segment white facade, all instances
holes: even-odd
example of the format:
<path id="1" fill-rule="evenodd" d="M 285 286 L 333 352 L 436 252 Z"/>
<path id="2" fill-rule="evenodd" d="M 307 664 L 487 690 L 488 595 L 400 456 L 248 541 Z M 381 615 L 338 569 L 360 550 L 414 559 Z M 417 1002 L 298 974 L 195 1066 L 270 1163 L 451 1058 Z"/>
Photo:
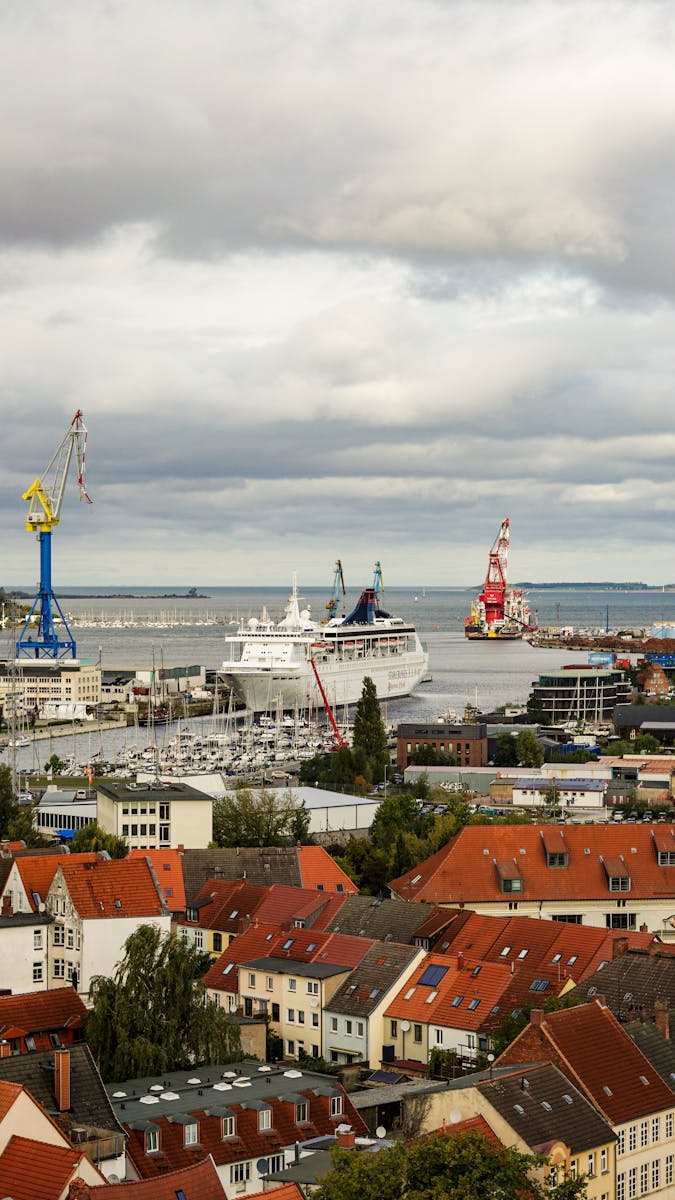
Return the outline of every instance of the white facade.
<path id="1" fill-rule="evenodd" d="M 391 1040 L 384 1036 L 389 1027 L 389 1019 L 384 1017 L 384 1013 L 391 1000 L 405 985 L 427 952 L 421 948 L 391 985 L 378 999 L 376 1005 L 369 1014 L 358 1015 L 327 1011 L 323 1015 L 325 1058 L 334 1063 L 357 1061 L 369 1062 L 372 1068 L 379 1066 L 384 1043 Z"/>
<path id="2" fill-rule="evenodd" d="M 552 777 L 524 779 L 520 778 L 514 783 L 512 794 L 514 807 L 539 808 L 547 805 L 563 809 L 593 809 L 602 810 L 605 806 L 606 783 L 601 780 L 559 777 L 557 775 Z"/>
<path id="3" fill-rule="evenodd" d="M 45 837 L 54 836 L 60 831 L 70 830 L 76 832 L 89 824 L 96 823 L 97 817 L 97 804 L 95 798 L 87 799 L 77 798 L 73 791 L 63 791 L 50 786 L 34 810 L 34 825 Z"/>
<path id="4" fill-rule="evenodd" d="M 15 916 L 0 916 L 0 989 L 14 993 L 42 991 L 48 988 L 48 947 L 50 923 L 42 914 L 23 914 Z"/>
<path id="5" fill-rule="evenodd" d="M 188 847 L 193 848 L 206 848 L 213 839 L 213 803 L 211 797 L 187 785 L 161 782 L 148 785 L 126 784 L 100 785 L 97 795 L 97 816 L 99 825 L 108 832 L 125 839 L 131 848 L 143 848 L 147 849 Z"/>

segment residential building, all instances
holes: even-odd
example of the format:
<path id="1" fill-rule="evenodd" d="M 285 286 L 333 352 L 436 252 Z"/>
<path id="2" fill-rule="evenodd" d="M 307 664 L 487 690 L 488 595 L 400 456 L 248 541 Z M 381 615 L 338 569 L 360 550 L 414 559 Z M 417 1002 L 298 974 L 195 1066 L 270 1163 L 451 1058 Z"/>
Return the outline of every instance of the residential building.
<path id="1" fill-rule="evenodd" d="M 76 832 L 97 821 L 97 801 L 94 793 L 88 795 L 80 789 L 62 789 L 50 784 L 47 790 L 41 798 L 34 810 L 33 820 L 36 829 L 46 838 L 57 838 L 64 842 L 71 840 Z"/>
<path id="2" fill-rule="evenodd" d="M 616 705 L 613 715 L 614 727 L 619 736 L 633 740 L 642 734 L 649 734 L 657 738 L 664 747 L 672 747 L 675 742 L 675 725 L 672 708 L 668 705 L 650 704 L 641 705 L 626 703 Z"/>
<path id="3" fill-rule="evenodd" d="M 571 994 L 580 1001 L 588 1001 L 598 994 L 603 994 L 607 1006 L 621 1022 L 636 1018 L 655 1022 L 665 1035 L 669 1036 L 669 1010 L 675 1011 L 675 954 L 672 947 L 657 943 L 647 949 L 631 947 L 626 939 L 619 939 L 616 954 L 607 962 L 597 965 L 596 970 L 579 981 Z"/>
<path id="4" fill-rule="evenodd" d="M 633 688 L 621 671 L 610 667 L 581 667 L 571 666 L 540 675 L 538 681 L 533 686 L 531 696 L 533 708 L 541 722 L 550 725 L 581 721 L 587 724 L 605 724 L 611 720 L 616 706 L 629 701 Z"/>
<path id="5" fill-rule="evenodd" d="M 109 1180 L 104 1200 L 227 1200 L 227 1196 L 211 1156 L 176 1171 L 166 1171 L 160 1176 L 144 1180 L 126 1181 L 115 1183 Z M 75 1186 L 71 1185 L 67 1200 L 96 1200 L 88 1184 L 79 1180 Z M 286 1200 L 304 1200 L 304 1196 L 295 1194 Z M 279 1194 L 273 1200 L 285 1200 Z"/>
<path id="6" fill-rule="evenodd" d="M 672 1196 L 674 1163 L 673 1124 L 675 1117 L 675 1095 L 607 1008 L 601 996 L 591 1003 L 549 1014 L 534 1009 L 529 1024 L 499 1058 L 498 1065 L 512 1065 L 523 1071 L 522 1063 L 553 1062 L 591 1102 L 612 1128 L 616 1136 L 616 1200 L 630 1200 L 637 1195 Z M 577 1162 L 577 1171 L 587 1173 L 589 1163 Z"/>
<path id="7" fill-rule="evenodd" d="M 91 1188 L 104 1186 L 107 1180 L 80 1148 L 75 1148 L 54 1119 L 44 1109 L 23 1085 L 0 1080 L 0 1194 L 18 1200 L 33 1200 L 39 1195 L 42 1200 L 65 1200 L 71 1182 L 76 1178 L 83 1178 Z"/>
<path id="8" fill-rule="evenodd" d="M 318 1017 L 323 1020 L 323 1057 L 334 1063 L 364 1062 L 375 1066 L 381 1061 L 384 1038 L 384 1012 L 394 992 L 404 986 L 424 955 L 424 951 L 416 947 L 387 942 L 376 941 L 323 1006 L 323 1015 Z"/>
<path id="9" fill-rule="evenodd" d="M 357 894 L 359 889 L 322 846 L 297 846 L 288 847 L 261 847 L 202 849 L 185 849 L 182 858 L 186 900 L 189 905 L 207 881 L 212 879 L 229 881 L 244 880 L 249 884 L 267 886 L 278 884 L 342 895 Z M 192 839 L 185 839 L 185 845 L 194 844 Z"/>
<path id="10" fill-rule="evenodd" d="M 0 662 L 0 707 L 8 713 L 10 704 L 15 704 L 18 713 L 27 713 L 41 714 L 45 708 L 60 708 L 65 716 L 83 718 L 88 710 L 95 708 L 101 702 L 101 665 L 73 660 L 39 660 L 33 663 L 25 660 L 18 669 L 6 662 Z"/>
<path id="11" fill-rule="evenodd" d="M 117 782 L 99 782 L 97 789 L 97 812 L 99 825 L 109 833 L 124 838 L 131 848 L 176 848 L 186 844 L 204 848 L 212 839 L 213 822 L 212 815 L 213 803 L 211 797 L 184 783 L 152 783 Z"/>
<path id="12" fill-rule="evenodd" d="M 106 1178 L 113 1175 L 120 1179 L 126 1175 L 125 1137 L 123 1129 L 114 1112 L 88 1046 L 83 1043 L 71 1046 L 68 1050 L 42 1051 L 10 1057 L 0 1057 L 0 1081 L 21 1085 L 47 1113 L 53 1114 L 61 1131 L 96 1165 Z M 24 1136 L 34 1137 L 30 1122 L 20 1122 L 14 1131 Z"/>
<path id="13" fill-rule="evenodd" d="M 513 806 L 527 809 L 548 807 L 562 810 L 579 809 L 589 810 L 594 809 L 601 810 L 605 807 L 607 783 L 599 779 L 543 777 L 521 778 L 513 780 L 511 793 Z"/>
<path id="14" fill-rule="evenodd" d="M 616 1193 L 616 1135 L 607 1119 L 597 1111 L 592 1102 L 551 1062 L 532 1065 L 514 1067 L 510 1072 L 496 1071 L 491 1078 L 474 1078 L 453 1081 L 448 1092 L 430 1097 L 430 1110 L 438 1121 L 441 1110 L 446 1121 L 449 1108 L 452 1113 L 452 1130 L 458 1120 L 466 1120 L 472 1112 L 481 1115 L 502 1142 L 524 1153 L 546 1156 L 549 1164 L 542 1170 L 553 1186 L 568 1177 L 587 1176 L 586 1193 L 588 1200 L 614 1200 Z"/>
<path id="15" fill-rule="evenodd" d="M 398 726 L 396 742 L 396 761 L 398 769 L 402 771 L 411 764 L 420 751 L 430 752 L 437 761 L 440 755 L 451 755 L 458 766 L 473 767 L 485 767 L 488 762 L 488 741 L 487 724 L 466 724 L 450 723 L 440 720 L 432 723 L 405 723 Z"/>
<path id="16" fill-rule="evenodd" d="M 458 915 L 426 903 L 404 902 L 387 898 L 354 895 L 346 898 L 339 910 L 333 915 L 327 927 L 330 931 L 373 938 L 377 940 L 393 940 L 400 944 L 415 944 L 429 950 L 444 928 Z"/>
<path id="17" fill-rule="evenodd" d="M 155 850 L 151 849 L 131 849 L 128 856 L 130 861 L 137 857 L 146 858 L 151 864 L 156 876 L 166 906 L 174 919 L 183 914 L 186 908 L 185 889 L 182 867 L 182 853 L 180 849 L 163 848 Z"/>
<path id="18" fill-rule="evenodd" d="M 91 978 L 99 974 L 110 975 L 124 956 L 124 946 L 129 936 L 143 924 L 152 923 L 168 933 L 171 925 L 171 918 L 149 860 L 143 858 L 114 860 L 99 854 L 94 862 L 69 861 L 68 857 L 60 860 L 46 899 L 46 909 L 53 921 L 48 952 L 48 976 L 51 986 L 58 986 L 59 981 L 70 981 L 81 994 L 88 995 Z"/>
<path id="19" fill-rule="evenodd" d="M 400 899 L 424 901 L 447 906 L 468 906 L 477 911 L 499 915 L 511 913 L 620 931 L 649 930 L 667 940 L 673 937 L 673 895 L 675 891 L 675 829 L 666 824 L 615 825 L 572 826 L 466 826 L 433 856 L 390 884 L 392 895 Z"/>
<path id="20" fill-rule="evenodd" d="M 51 918 L 46 912 L 30 913 L 0 914 L 0 990 L 7 992 L 17 991 L 22 992 L 45 990 L 48 986 L 48 947 Z"/>
<path id="21" fill-rule="evenodd" d="M 338 1126 L 347 1122 L 358 1135 L 368 1132 L 345 1091 L 333 1077 L 297 1070 L 285 1070 L 246 1063 L 230 1066 L 200 1067 L 188 1072 L 172 1072 L 170 1081 L 160 1077 L 109 1085 L 110 1099 L 128 1135 L 129 1176 L 148 1179 L 160 1177 L 167 1168 L 176 1170 L 211 1155 L 228 1196 L 251 1195 L 261 1190 L 267 1176 L 282 1169 L 295 1158 L 296 1144 L 335 1133 Z"/>
<path id="22" fill-rule="evenodd" d="M 0 1057 L 43 1050 L 63 1048 L 83 1040 L 87 1011 L 81 999 L 71 986 L 62 986 L 54 989 L 4 996 L 0 996 Z"/>
<path id="23" fill-rule="evenodd" d="M 178 932 L 198 947 L 216 956 L 238 935 L 247 929 L 253 920 L 285 929 L 296 928 L 324 928 L 325 919 L 340 908 L 347 898 L 343 895 L 329 895 L 322 891 L 298 888 L 277 884 L 267 887 L 240 881 L 229 882 L 213 879 L 204 884 L 178 923 Z"/>

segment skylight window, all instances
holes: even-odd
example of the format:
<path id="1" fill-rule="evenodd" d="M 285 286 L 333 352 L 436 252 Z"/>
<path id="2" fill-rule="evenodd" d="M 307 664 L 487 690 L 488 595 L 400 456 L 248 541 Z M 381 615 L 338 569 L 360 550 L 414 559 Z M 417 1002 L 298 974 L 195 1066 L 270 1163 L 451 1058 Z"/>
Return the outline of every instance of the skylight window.
<path id="1" fill-rule="evenodd" d="M 426 999 L 426 1003 L 432 1003 L 438 994 L 436 990 L 432 990 L 429 994 Z"/>
<path id="2" fill-rule="evenodd" d="M 578 956 L 574 955 L 572 955 L 567 961 L 567 965 L 570 966 L 574 965 L 576 963 Z"/>
<path id="3" fill-rule="evenodd" d="M 572 1105 L 573 1103 L 573 1098 L 568 1094 L 563 1094 L 563 1099 L 567 1104 Z"/>
<path id="4" fill-rule="evenodd" d="M 558 963 L 561 959 L 562 958 L 562 954 L 560 953 L 556 953 L 551 960 L 551 963 L 554 964 Z"/>
<path id="5" fill-rule="evenodd" d="M 463 995 L 460 994 L 455 996 L 452 1001 L 451 1006 L 455 1008 L 459 1006 L 463 999 Z"/>
<path id="6" fill-rule="evenodd" d="M 408 1000 L 414 995 L 415 989 L 414 987 L 410 988 L 409 988 L 405 994 L 404 999 Z"/>
<path id="7" fill-rule="evenodd" d="M 235 919 L 238 915 L 239 911 L 238 909 L 234 909 L 229 915 L 229 919 Z"/>
<path id="8" fill-rule="evenodd" d="M 526 958 L 529 952 L 530 951 L 526 948 L 527 949 L 522 949 L 518 954 L 518 960 L 522 960 Z"/>
<path id="9" fill-rule="evenodd" d="M 373 988 L 370 993 L 369 998 L 371 999 L 375 999 L 380 993 L 381 989 L 377 988 Z"/>
<path id="10" fill-rule="evenodd" d="M 514 1110 L 520 1115 L 524 1115 L 524 1108 L 519 1104 L 515 1104 L 514 1106 Z"/>
<path id="11" fill-rule="evenodd" d="M 223 969 L 222 973 L 223 975 L 227 975 L 232 969 L 234 964 L 230 962 Z"/>
<path id="12" fill-rule="evenodd" d="M 503 948 L 501 952 L 500 952 L 502 957 L 505 957 L 510 953 L 511 947 L 508 945 Z"/>
<path id="13" fill-rule="evenodd" d="M 542 1101 L 541 1105 L 544 1110 L 548 1112 L 552 1111 L 552 1107 L 550 1103 L 546 1101 Z"/>
<path id="14" fill-rule="evenodd" d="M 317 943 L 313 942 L 311 942 L 307 947 L 307 952 L 312 952 L 316 949 Z"/>
<path id="15" fill-rule="evenodd" d="M 640 1081 L 646 1086 L 650 1085 L 649 1084 L 649 1080 L 644 1075 L 640 1075 Z"/>
<path id="16" fill-rule="evenodd" d="M 416 884 L 421 880 L 422 876 L 419 872 L 418 874 L 417 874 L 413 877 L 411 881 L 411 885 L 415 885 Z"/>
<path id="17" fill-rule="evenodd" d="M 471 1011 L 476 1010 L 480 1003 L 480 998 L 474 998 L 469 1002 L 468 1009 Z"/>
<path id="18" fill-rule="evenodd" d="M 478 965 L 473 968 L 472 973 L 471 973 L 473 977 L 475 977 L 480 973 L 481 969 L 481 965 Z"/>
<path id="19" fill-rule="evenodd" d="M 609 1086 L 605 1085 L 603 1085 L 603 1090 L 608 1097 L 611 1097 L 613 1094 L 612 1090 Z"/>
<path id="20" fill-rule="evenodd" d="M 287 950 L 291 948 L 294 943 L 295 939 L 293 938 L 288 938 L 283 944 L 282 949 Z"/>

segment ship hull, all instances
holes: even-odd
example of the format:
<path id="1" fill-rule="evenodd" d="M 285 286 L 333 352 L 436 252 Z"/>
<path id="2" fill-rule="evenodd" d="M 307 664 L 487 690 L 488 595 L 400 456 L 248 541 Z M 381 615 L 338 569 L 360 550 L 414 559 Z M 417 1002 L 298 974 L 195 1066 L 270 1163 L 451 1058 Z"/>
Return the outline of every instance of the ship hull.
<path id="1" fill-rule="evenodd" d="M 351 664 L 334 665 L 322 663 L 318 667 L 322 684 L 330 705 L 336 709 L 357 703 L 361 696 L 365 677 L 373 679 L 379 700 L 397 699 L 409 695 L 427 674 L 428 656 L 422 648 L 397 660 L 360 659 Z M 280 670 L 260 668 L 223 670 L 221 677 L 247 707 L 255 712 L 282 710 L 287 711 L 324 708 L 324 703 L 310 661 Z"/>

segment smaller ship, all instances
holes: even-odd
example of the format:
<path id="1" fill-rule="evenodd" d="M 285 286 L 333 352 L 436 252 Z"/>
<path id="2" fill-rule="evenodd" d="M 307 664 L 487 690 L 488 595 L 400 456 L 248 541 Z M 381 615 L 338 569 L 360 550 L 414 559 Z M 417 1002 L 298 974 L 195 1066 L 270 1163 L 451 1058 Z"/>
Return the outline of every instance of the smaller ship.
<path id="1" fill-rule="evenodd" d="M 530 621 L 530 609 L 522 590 L 507 588 L 507 571 L 510 536 L 510 518 L 504 518 L 498 536 L 490 551 L 488 569 L 483 590 L 472 604 L 470 614 L 465 620 L 465 638 L 472 640 L 485 640 L 489 639 L 508 640 L 522 639 L 532 632 Z"/>

